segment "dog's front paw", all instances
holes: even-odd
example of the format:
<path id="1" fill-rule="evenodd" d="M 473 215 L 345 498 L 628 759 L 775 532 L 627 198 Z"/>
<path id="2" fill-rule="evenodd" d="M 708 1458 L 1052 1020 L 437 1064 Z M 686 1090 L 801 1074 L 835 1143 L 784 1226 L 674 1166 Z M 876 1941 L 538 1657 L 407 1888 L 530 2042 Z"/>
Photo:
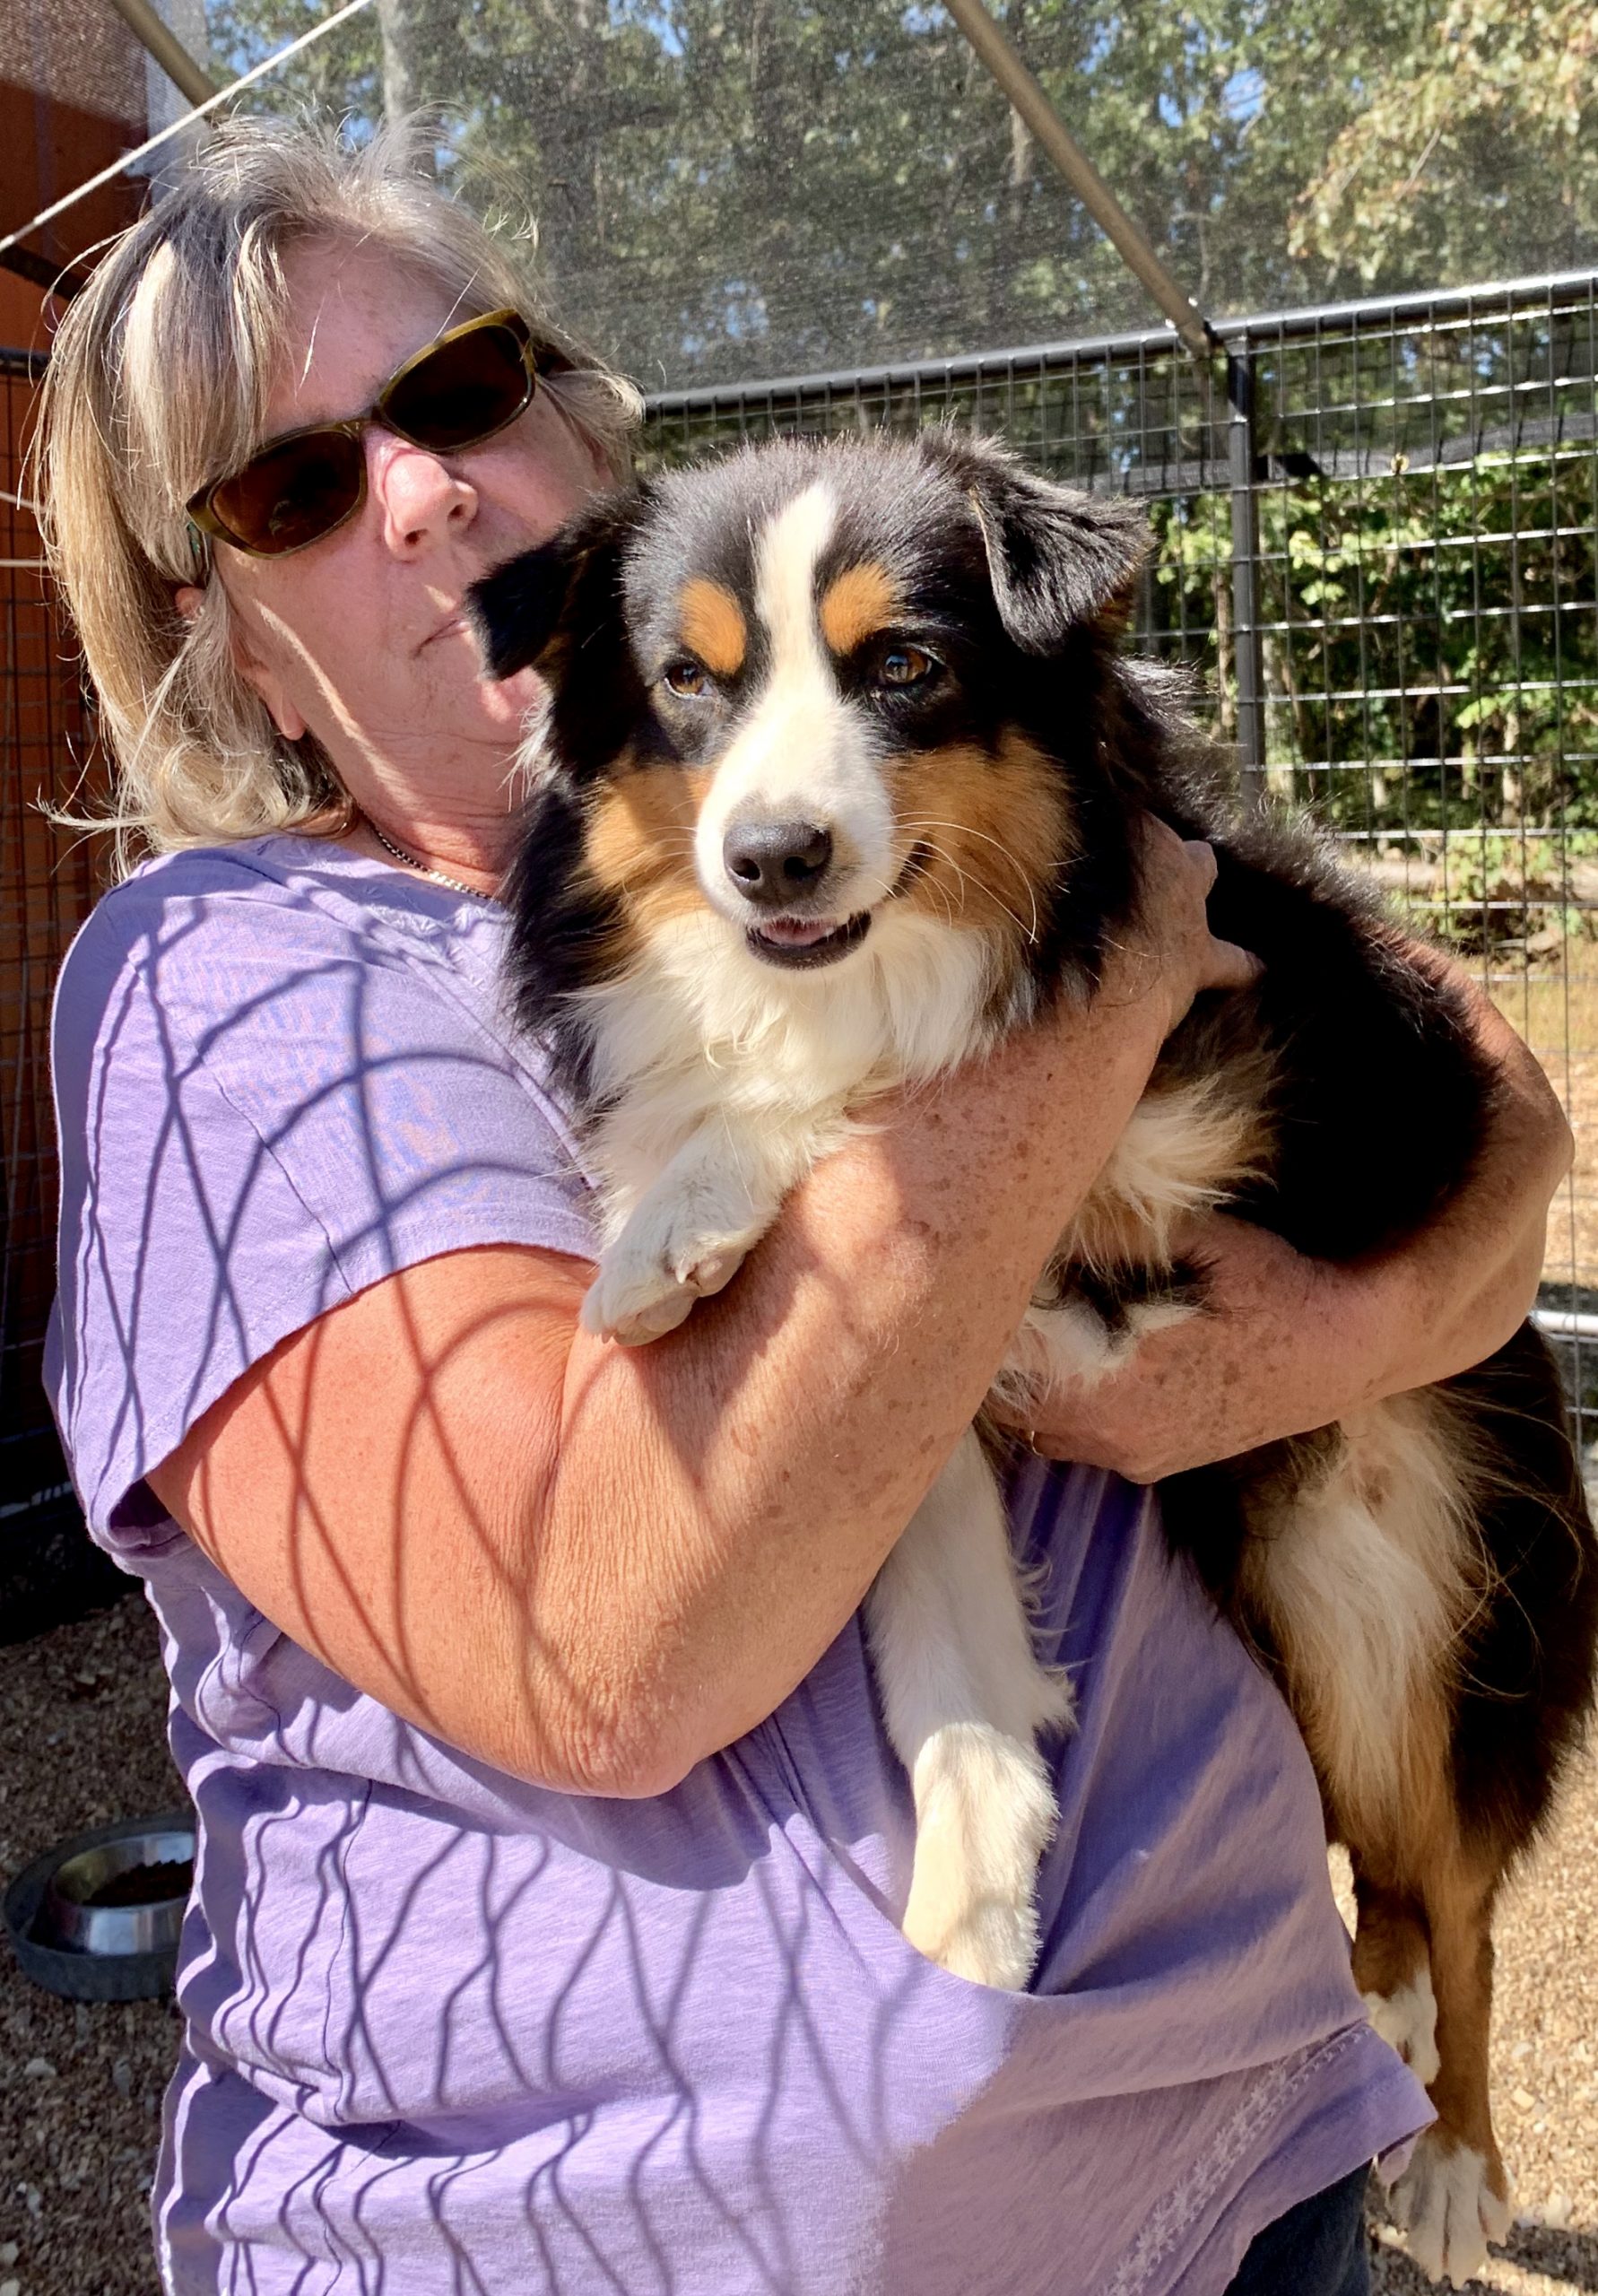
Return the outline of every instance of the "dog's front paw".
<path id="1" fill-rule="evenodd" d="M 603 1256 L 596 1276 L 583 1303 L 580 1320 L 588 1331 L 629 1345 L 645 1344 L 680 1326 L 700 1299 L 719 1292 L 735 1275 L 750 1247 L 743 1239 L 699 1237 L 635 1231 L 635 1221 Z"/>
<path id="2" fill-rule="evenodd" d="M 1039 1947 L 1038 1924 L 1029 1890 L 1021 1900 L 962 1894 L 957 1905 L 951 1905 L 947 1893 L 935 1889 L 907 1906 L 904 1936 L 925 1957 L 944 1970 L 972 1983 L 1008 1991 L 1025 1991 Z"/>
<path id="3" fill-rule="evenodd" d="M 1056 1814 L 1050 1774 L 1035 1747 L 985 1724 L 949 1725 L 932 1735 L 916 1761 L 913 1780 L 917 1815 L 917 1833 L 911 1887 L 903 1924 L 904 1935 L 928 1960 L 972 1982 L 1012 1991 L 1024 1989 L 1037 1958 L 1039 1940 L 1035 1900 L 1038 1862 L 1053 1832 Z"/>
<path id="4" fill-rule="evenodd" d="M 1394 2217 L 1406 2231 L 1406 2244 L 1412 2260 L 1434 2281 L 1446 2278 L 1458 2288 L 1475 2276 L 1486 2264 L 1488 2240 L 1503 2241 L 1512 2222 L 1512 2204 L 1502 2166 L 1462 2143 L 1438 2124 L 1420 2135 L 1409 2167 L 1393 2190 L 1391 2205 Z"/>

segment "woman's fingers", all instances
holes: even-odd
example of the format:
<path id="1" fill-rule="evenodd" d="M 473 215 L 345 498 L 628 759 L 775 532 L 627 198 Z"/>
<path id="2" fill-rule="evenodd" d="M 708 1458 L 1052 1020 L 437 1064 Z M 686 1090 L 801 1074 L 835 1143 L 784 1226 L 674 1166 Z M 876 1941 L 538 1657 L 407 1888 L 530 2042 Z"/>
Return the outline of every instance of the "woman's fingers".
<path id="1" fill-rule="evenodd" d="M 1218 863 L 1212 846 L 1205 839 L 1182 839 L 1182 844 L 1202 884 L 1203 892 L 1205 898 L 1215 883 L 1218 873 Z"/>
<path id="2" fill-rule="evenodd" d="M 1198 986 L 1203 989 L 1225 989 L 1248 987 L 1261 973 L 1264 968 L 1258 957 L 1232 943 L 1210 935 L 1206 918 L 1207 961 Z M 1206 840 L 1181 840 L 1206 901 L 1217 880 L 1219 865 L 1213 847 Z"/>
<path id="3" fill-rule="evenodd" d="M 1211 936 L 1208 943 L 1208 962 L 1203 968 L 1197 987 L 1197 990 L 1223 990 L 1246 987 L 1260 977 L 1264 969 L 1261 959 L 1237 944 Z"/>
<path id="4" fill-rule="evenodd" d="M 1212 847 L 1205 840 L 1182 839 L 1166 824 L 1151 817 L 1144 828 L 1142 920 L 1148 952 L 1168 994 L 1171 1028 L 1179 1022 L 1198 993 L 1244 988 L 1259 977 L 1259 961 L 1236 944 L 1217 939 L 1210 931 L 1205 904 L 1218 877 L 1218 859 Z"/>

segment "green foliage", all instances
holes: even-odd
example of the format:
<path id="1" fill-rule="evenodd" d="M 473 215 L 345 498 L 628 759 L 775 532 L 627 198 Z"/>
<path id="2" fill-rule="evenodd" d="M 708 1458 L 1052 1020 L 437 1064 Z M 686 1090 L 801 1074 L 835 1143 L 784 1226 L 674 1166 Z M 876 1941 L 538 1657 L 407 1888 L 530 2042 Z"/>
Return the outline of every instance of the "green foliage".
<path id="1" fill-rule="evenodd" d="M 1449 243 L 1461 191 L 1476 214 L 1502 219 L 1512 204 L 1533 203 L 1542 263 L 1552 268 L 1575 261 L 1598 222 L 1598 180 L 1590 158 L 1598 126 L 1598 11 L 1590 0 L 1447 0 L 1397 42 L 1367 102 L 1339 133 L 1327 156 L 1296 203 L 1289 244 L 1294 255 L 1319 256 L 1336 270 L 1351 264 L 1369 282 L 1411 256 Z M 1527 151 L 1537 154 L 1534 173 L 1521 163 Z"/>
<path id="2" fill-rule="evenodd" d="M 1487 457 L 1462 470 L 1394 475 L 1362 484 L 1289 483 L 1263 491 L 1259 509 L 1268 761 L 1273 782 L 1316 806 L 1331 826 L 1430 831 L 1556 820 L 1598 828 L 1598 694 L 1594 682 L 1593 472 L 1590 452 L 1558 459 Z M 1230 586 L 1229 500 L 1216 495 L 1159 509 L 1155 635 L 1208 621 L 1203 654 L 1222 672 L 1211 633 L 1229 624 L 1217 586 Z"/>

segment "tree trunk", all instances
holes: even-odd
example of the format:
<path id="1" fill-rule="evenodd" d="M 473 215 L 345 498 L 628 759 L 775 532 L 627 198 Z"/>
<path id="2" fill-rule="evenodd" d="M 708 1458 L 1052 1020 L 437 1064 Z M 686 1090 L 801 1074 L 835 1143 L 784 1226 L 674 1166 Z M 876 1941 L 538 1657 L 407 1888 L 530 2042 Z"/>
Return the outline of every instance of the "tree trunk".
<path id="1" fill-rule="evenodd" d="M 430 12 L 427 0 L 376 0 L 381 42 L 383 109 L 390 122 L 415 110 L 427 101 L 429 94 L 424 65 L 424 43 Z M 430 153 L 422 155 L 425 163 L 430 166 Z"/>

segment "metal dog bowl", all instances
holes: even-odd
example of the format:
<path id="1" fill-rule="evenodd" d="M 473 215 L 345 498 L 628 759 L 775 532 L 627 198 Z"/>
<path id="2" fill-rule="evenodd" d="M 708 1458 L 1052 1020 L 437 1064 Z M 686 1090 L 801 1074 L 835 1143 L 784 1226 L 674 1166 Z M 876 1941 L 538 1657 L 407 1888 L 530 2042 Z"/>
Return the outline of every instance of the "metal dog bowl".
<path id="1" fill-rule="evenodd" d="M 152 1997 L 170 1989 L 195 1850 L 195 1823 L 187 1813 L 169 1813 L 96 1830 L 57 1845 L 18 1875 L 4 1896 L 4 1923 L 23 1972 L 53 1994 L 68 1998 L 105 2001 Z"/>

